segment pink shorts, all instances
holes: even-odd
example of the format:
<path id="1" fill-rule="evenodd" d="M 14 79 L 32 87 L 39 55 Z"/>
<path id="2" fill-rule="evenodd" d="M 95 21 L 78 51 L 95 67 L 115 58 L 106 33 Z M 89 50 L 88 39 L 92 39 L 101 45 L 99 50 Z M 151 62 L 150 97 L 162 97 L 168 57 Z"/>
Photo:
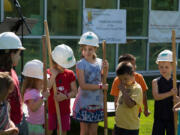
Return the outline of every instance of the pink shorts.
<path id="1" fill-rule="evenodd" d="M 48 114 L 48 128 L 49 130 L 53 130 L 57 129 L 57 119 L 56 115 L 52 114 Z M 61 123 L 62 131 L 66 131 L 70 130 L 70 115 L 64 115 L 62 116 L 61 117 Z"/>

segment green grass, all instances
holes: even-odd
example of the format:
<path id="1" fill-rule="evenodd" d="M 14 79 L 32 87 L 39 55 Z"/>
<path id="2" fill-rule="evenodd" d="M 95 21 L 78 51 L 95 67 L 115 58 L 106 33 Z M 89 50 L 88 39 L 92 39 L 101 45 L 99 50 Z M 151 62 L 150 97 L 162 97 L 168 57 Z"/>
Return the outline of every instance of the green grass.
<path id="1" fill-rule="evenodd" d="M 143 113 L 141 114 L 140 123 L 140 131 L 139 135 L 150 135 L 152 131 L 153 121 L 154 104 L 154 100 L 148 100 L 148 106 L 151 113 L 148 117 L 145 117 Z M 79 127 L 79 123 L 75 121 L 72 120 L 71 129 L 71 131 L 67 134 L 70 135 L 79 135 L 80 128 Z M 114 127 L 114 117 L 108 117 L 108 134 L 111 135 L 113 127 Z M 102 122 L 99 123 L 98 131 L 98 135 L 103 135 L 104 131 L 103 127 L 104 123 Z"/>

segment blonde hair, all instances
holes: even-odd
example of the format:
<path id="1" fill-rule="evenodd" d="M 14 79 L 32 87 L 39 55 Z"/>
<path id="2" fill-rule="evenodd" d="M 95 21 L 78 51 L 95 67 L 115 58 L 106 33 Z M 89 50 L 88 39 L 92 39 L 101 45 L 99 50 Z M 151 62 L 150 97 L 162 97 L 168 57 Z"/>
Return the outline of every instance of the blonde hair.
<path id="1" fill-rule="evenodd" d="M 85 45 L 80 45 L 81 58 L 85 58 L 84 57 L 82 54 L 82 53 L 84 46 L 87 46 Z M 96 59 L 97 57 L 96 53 L 93 54 L 93 59 Z M 97 47 L 93 46 L 91 46 L 95 48 L 95 52 L 97 49 Z"/>
<path id="2" fill-rule="evenodd" d="M 24 95 L 26 91 L 28 88 L 31 89 L 38 89 L 37 82 L 39 79 L 30 77 L 26 77 L 23 79 L 22 88 L 22 97 L 24 101 Z"/>

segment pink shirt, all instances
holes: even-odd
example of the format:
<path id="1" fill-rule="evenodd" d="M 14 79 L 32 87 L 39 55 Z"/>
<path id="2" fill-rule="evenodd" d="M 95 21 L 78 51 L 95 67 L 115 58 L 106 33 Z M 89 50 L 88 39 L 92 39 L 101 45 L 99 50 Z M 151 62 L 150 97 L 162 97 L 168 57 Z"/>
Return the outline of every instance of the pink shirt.
<path id="1" fill-rule="evenodd" d="M 36 112 L 32 112 L 28 107 L 27 105 L 27 107 L 28 111 L 28 115 L 26 120 L 30 123 L 33 124 L 44 124 L 44 103 Z M 41 95 L 39 90 L 33 89 L 27 89 L 24 95 L 24 102 L 27 104 L 27 100 L 31 100 L 29 99 L 36 101 L 40 98 L 41 98 Z"/>

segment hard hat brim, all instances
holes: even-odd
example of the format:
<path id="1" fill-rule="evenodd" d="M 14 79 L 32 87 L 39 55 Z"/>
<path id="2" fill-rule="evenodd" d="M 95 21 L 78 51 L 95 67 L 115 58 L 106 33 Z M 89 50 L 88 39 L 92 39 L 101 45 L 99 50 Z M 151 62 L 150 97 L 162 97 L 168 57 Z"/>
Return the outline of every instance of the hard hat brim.
<path id="1" fill-rule="evenodd" d="M 26 48 L 22 47 L 18 49 L 22 50 L 26 50 Z"/>
<path id="2" fill-rule="evenodd" d="M 164 60 L 156 60 L 157 61 L 154 63 L 158 64 L 160 62 L 172 62 L 174 61 Z M 177 62 L 176 63 L 177 65 Z"/>
<path id="3" fill-rule="evenodd" d="M 0 50 L 11 50 L 16 49 L 19 50 L 17 49 L 21 50 L 25 50 L 27 49 L 23 47 L 15 48 L 11 48 L 13 47 L 9 48 L 0 48 Z"/>
<path id="4" fill-rule="evenodd" d="M 90 46 L 99 47 L 99 44 L 94 45 L 86 43 L 87 44 L 80 42 L 77 43 L 80 45 L 86 45 Z"/>
<path id="5" fill-rule="evenodd" d="M 64 68 L 69 68 L 73 67 L 76 63 L 75 57 L 73 60 L 74 61 L 69 64 L 62 64 L 56 63 L 59 65 L 63 67 Z"/>
<path id="6" fill-rule="evenodd" d="M 29 77 L 38 79 L 43 80 L 43 76 L 38 76 L 32 75 L 22 72 L 22 75 L 26 77 Z"/>

